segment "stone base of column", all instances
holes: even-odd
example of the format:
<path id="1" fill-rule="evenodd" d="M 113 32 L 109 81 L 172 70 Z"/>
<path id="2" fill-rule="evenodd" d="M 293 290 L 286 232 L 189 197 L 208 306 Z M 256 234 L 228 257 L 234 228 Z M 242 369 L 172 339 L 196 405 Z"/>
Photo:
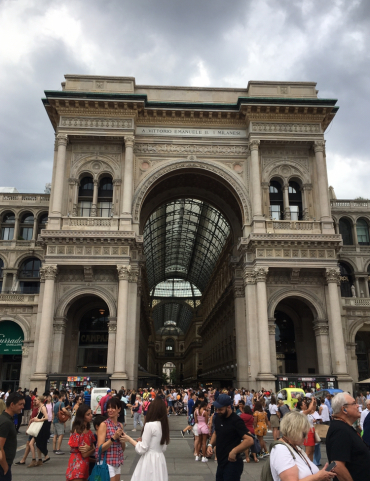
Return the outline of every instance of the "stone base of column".
<path id="1" fill-rule="evenodd" d="M 252 232 L 257 233 L 264 233 L 266 232 L 266 228 L 265 221 L 266 221 L 265 217 L 261 216 L 255 216 L 253 217 L 252 226 Z"/>
<path id="2" fill-rule="evenodd" d="M 29 388 L 32 392 L 36 387 L 37 389 L 38 394 L 42 394 L 46 391 L 46 387 L 47 375 L 42 373 L 34 373 L 30 380 L 30 386 Z"/>
<path id="3" fill-rule="evenodd" d="M 334 226 L 333 221 L 330 217 L 321 217 L 320 219 L 322 227 L 322 234 L 335 234 Z"/>
<path id="4" fill-rule="evenodd" d="M 132 231 L 132 217 L 131 213 L 122 213 L 120 216 L 119 230 L 122 231 Z"/>
<path id="5" fill-rule="evenodd" d="M 272 389 L 272 392 L 275 392 L 275 385 L 276 377 L 271 373 L 258 373 L 255 384 L 257 389 L 261 389 L 262 387 L 266 390 L 268 390 Z"/>
<path id="6" fill-rule="evenodd" d="M 54 214 L 50 214 L 48 218 L 48 222 L 46 227 L 48 231 L 49 230 L 60 230 L 62 227 L 62 219 L 60 215 Z"/>
<path id="7" fill-rule="evenodd" d="M 111 388 L 116 390 L 119 391 L 124 384 L 125 388 L 127 385 L 127 380 L 129 379 L 127 373 L 115 373 L 110 377 L 111 383 Z"/>
<path id="8" fill-rule="evenodd" d="M 344 390 L 342 391 L 348 392 L 352 395 L 354 391 L 353 387 L 353 379 L 347 374 L 333 374 L 336 376 L 338 383 L 338 388 Z"/>
<path id="9" fill-rule="evenodd" d="M 250 382 L 246 377 L 242 377 L 241 379 L 237 378 L 234 388 L 235 387 L 239 389 L 243 388 L 248 389 L 250 388 L 248 387 Z"/>

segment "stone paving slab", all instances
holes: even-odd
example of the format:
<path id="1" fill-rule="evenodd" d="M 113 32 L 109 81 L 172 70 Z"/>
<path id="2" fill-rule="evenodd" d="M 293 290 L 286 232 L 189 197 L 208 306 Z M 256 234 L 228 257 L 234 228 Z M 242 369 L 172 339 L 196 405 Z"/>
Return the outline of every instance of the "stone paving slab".
<path id="1" fill-rule="evenodd" d="M 180 433 L 181 428 L 185 428 L 187 423 L 187 416 L 170 416 L 170 435 L 171 441 L 165 453 L 170 481 L 214 481 L 217 468 L 217 463 L 211 460 L 207 463 L 195 462 L 193 454 L 193 437 L 186 435 L 183 439 Z M 52 439 L 49 445 L 51 461 L 39 467 L 29 468 L 22 466 L 12 466 L 13 481 L 64 481 L 69 458 L 68 439 L 66 434 L 62 444 L 62 449 L 66 454 L 62 456 L 55 455 L 52 451 Z M 132 446 L 128 445 L 125 452 L 125 462 L 121 469 L 121 481 L 130 481 L 133 472 L 140 457 L 135 452 Z M 245 463 L 242 480 L 259 481 L 262 468 L 264 461 L 262 460 L 258 463 Z M 15 462 L 19 460 L 23 455 L 27 438 L 26 434 L 19 434 L 18 439 L 18 450 Z M 131 437 L 140 436 L 140 431 L 132 433 L 133 423 L 132 418 L 128 417 L 125 429 Z M 326 461 L 326 455 L 325 444 L 321 448 L 323 466 Z M 269 432 L 266 439 L 268 445 L 272 440 L 272 436 Z M 31 463 L 30 454 L 26 462 Z M 20 430 L 24 433 L 25 427 Z"/>

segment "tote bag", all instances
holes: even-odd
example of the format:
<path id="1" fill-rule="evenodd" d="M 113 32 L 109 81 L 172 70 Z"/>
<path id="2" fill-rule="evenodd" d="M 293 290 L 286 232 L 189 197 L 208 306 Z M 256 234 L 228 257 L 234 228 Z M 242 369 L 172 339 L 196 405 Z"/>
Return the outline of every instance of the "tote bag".
<path id="1" fill-rule="evenodd" d="M 108 465 L 106 462 L 106 459 L 107 453 L 105 452 L 102 464 L 97 464 L 101 462 L 102 448 L 102 446 L 99 447 L 98 456 L 98 462 L 94 467 L 91 474 L 88 479 L 88 481 L 110 481 L 110 477 Z"/>
<path id="2" fill-rule="evenodd" d="M 26 431 L 26 435 L 27 434 L 30 436 L 37 437 L 42 427 L 44 422 L 32 422 Z M 37 416 L 38 416 L 41 411 L 41 407 L 40 409 Z"/>

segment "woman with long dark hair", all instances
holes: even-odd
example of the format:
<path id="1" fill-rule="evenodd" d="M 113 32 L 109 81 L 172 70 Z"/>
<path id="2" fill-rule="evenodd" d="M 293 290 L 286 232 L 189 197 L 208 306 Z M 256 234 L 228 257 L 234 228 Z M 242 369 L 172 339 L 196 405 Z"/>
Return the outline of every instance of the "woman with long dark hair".
<path id="1" fill-rule="evenodd" d="M 155 481 L 168 481 L 168 474 L 164 453 L 169 443 L 169 428 L 166 405 L 161 398 L 157 396 L 151 404 L 148 409 L 142 435 L 142 441 L 137 442 L 125 433 L 121 439 L 133 445 L 136 451 L 141 457 L 132 476 L 131 481 L 141 481 L 147 479 L 155 473 Z"/>
<path id="2" fill-rule="evenodd" d="M 94 436 L 90 429 L 90 424 L 92 420 L 92 412 L 89 406 L 85 404 L 81 404 L 79 408 L 77 409 L 74 422 L 72 426 L 72 432 L 68 443 L 71 449 L 70 457 L 66 474 L 66 478 L 68 481 L 75 480 L 87 480 L 89 475 L 89 456 L 94 453 Z M 92 448 L 82 453 L 79 449 L 82 446 L 89 446 Z"/>

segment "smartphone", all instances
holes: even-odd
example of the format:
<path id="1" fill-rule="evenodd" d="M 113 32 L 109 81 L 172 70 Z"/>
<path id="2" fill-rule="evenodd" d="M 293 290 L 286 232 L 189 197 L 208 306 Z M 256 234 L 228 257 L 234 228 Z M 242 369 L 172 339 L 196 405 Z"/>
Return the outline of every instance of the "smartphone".
<path id="1" fill-rule="evenodd" d="M 335 461 L 331 463 L 327 466 L 327 467 L 325 471 L 329 472 L 333 470 L 336 466 L 336 462 Z"/>

